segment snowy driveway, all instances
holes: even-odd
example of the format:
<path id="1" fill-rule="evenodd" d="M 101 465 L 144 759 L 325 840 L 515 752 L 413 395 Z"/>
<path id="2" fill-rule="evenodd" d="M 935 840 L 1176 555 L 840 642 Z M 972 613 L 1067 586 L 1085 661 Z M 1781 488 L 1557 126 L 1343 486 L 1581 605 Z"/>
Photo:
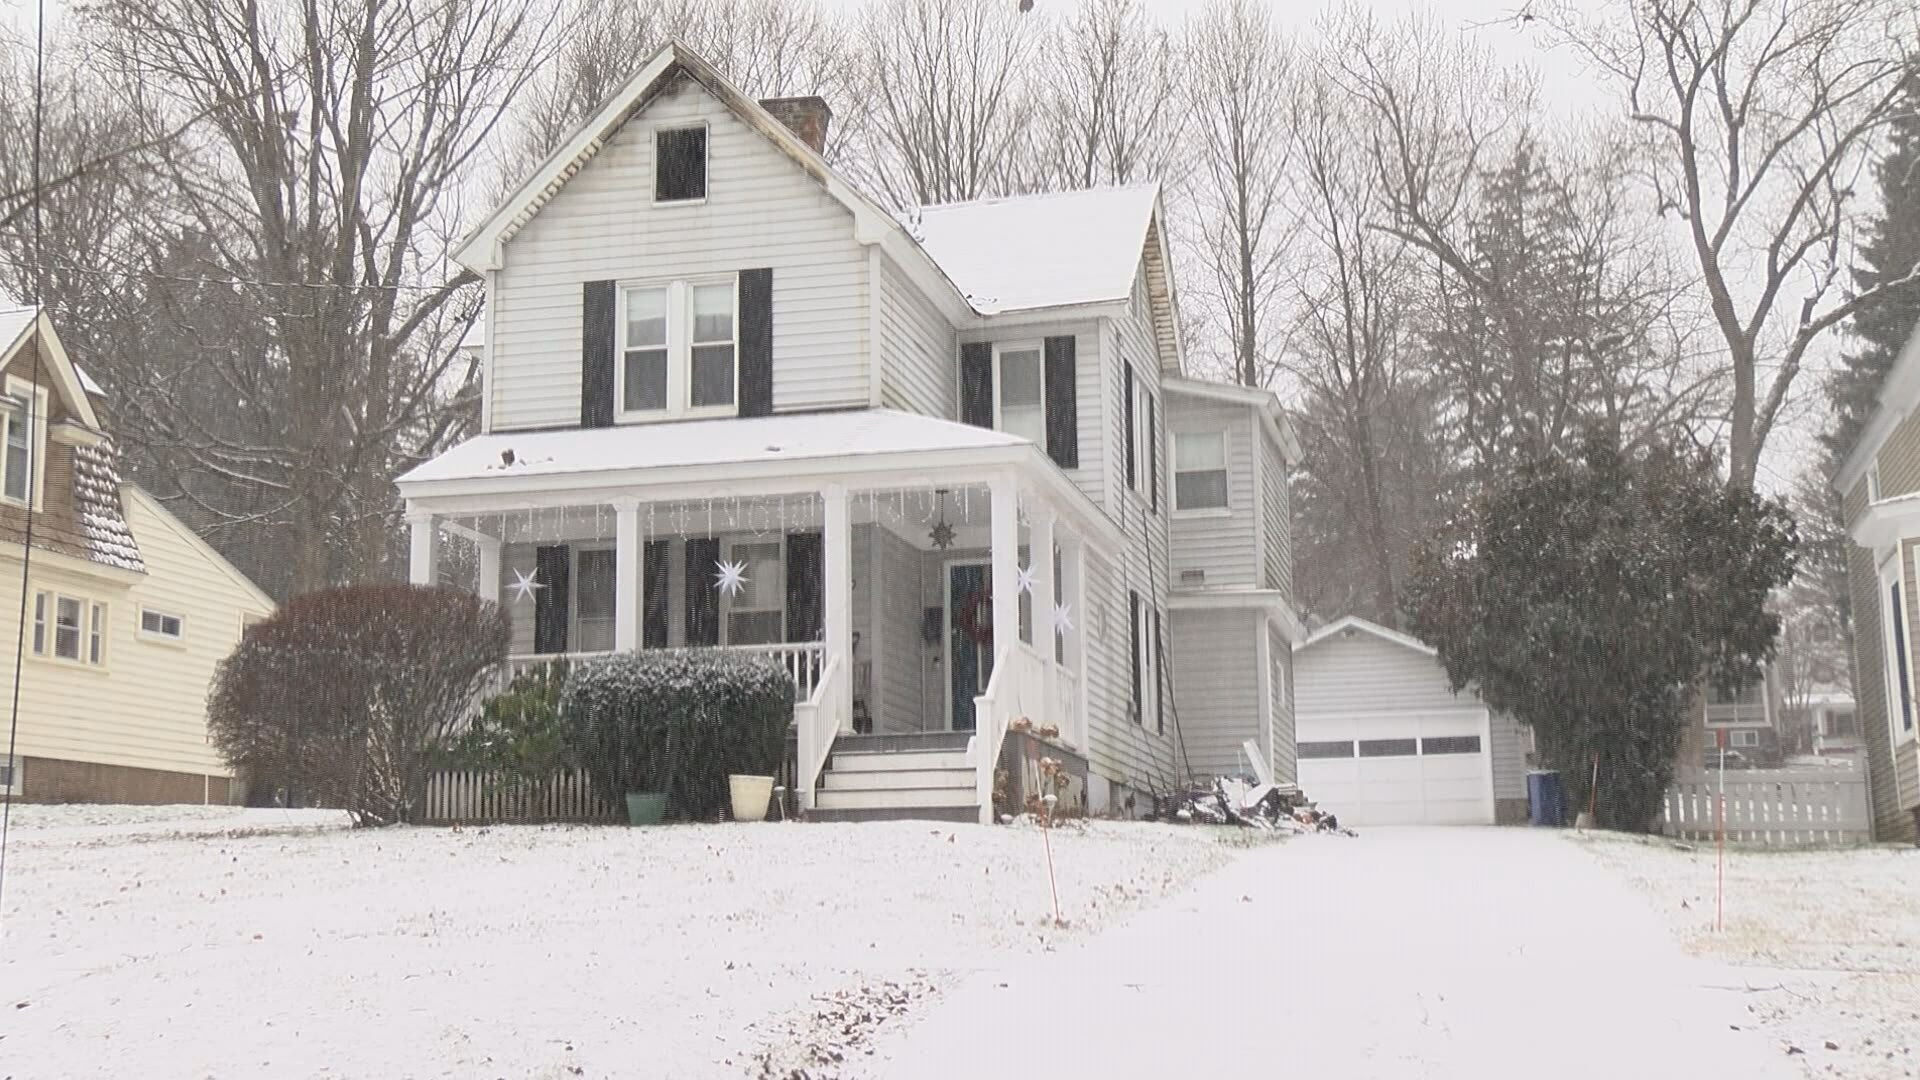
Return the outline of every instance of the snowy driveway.
<path id="1" fill-rule="evenodd" d="M 1644 898 L 1563 837 L 1524 829 L 1372 829 L 1358 838 L 1308 837 L 1254 852 L 1182 895 L 1080 946 L 982 974 L 932 1008 L 928 1018 L 882 1047 L 884 1076 L 915 1080 L 1002 1075 L 1016 1061 L 1023 1076 L 1286 1076 L 1324 1080 L 1403 1078 L 1610 1080 L 1640 1077 L 1764 1079 L 1800 1075 L 1767 1037 L 1749 1030 L 1738 978 L 1684 957 Z"/>

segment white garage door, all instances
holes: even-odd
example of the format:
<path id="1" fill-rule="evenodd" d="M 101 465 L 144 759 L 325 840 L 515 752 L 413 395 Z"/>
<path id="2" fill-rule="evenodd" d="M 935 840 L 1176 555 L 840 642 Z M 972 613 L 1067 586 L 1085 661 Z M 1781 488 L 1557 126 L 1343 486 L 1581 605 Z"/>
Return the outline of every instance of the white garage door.
<path id="1" fill-rule="evenodd" d="M 1494 821 L 1488 719 L 1485 710 L 1467 712 L 1382 716 L 1343 716 L 1299 723 L 1299 778 L 1306 795 L 1348 825 L 1425 824 L 1490 824 Z"/>

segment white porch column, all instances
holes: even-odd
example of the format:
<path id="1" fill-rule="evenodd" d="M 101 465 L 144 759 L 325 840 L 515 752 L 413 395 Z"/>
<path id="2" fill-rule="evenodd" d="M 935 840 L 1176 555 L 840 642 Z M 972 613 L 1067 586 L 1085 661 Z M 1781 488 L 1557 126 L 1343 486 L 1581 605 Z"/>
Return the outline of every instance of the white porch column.
<path id="1" fill-rule="evenodd" d="M 500 599 L 501 575 L 502 541 L 494 537 L 481 536 L 476 542 L 478 552 L 477 595 L 484 599 L 498 603 Z"/>
<path id="2" fill-rule="evenodd" d="M 436 528 L 433 515 L 425 513 L 409 513 L 407 517 L 410 533 L 409 582 L 416 585 L 433 585 L 436 581 Z"/>
<path id="3" fill-rule="evenodd" d="M 832 484 L 821 491 L 824 506 L 823 555 L 823 631 L 827 662 L 837 657 L 845 669 L 842 684 L 851 688 L 853 660 L 851 606 L 851 529 L 849 500 L 844 488 Z M 852 733 L 851 694 L 830 705 L 838 711 L 838 722 L 843 733 Z"/>
<path id="4" fill-rule="evenodd" d="M 997 476 L 991 481 L 991 517 L 990 524 L 991 546 L 991 586 L 993 615 L 995 661 L 1005 645 L 1018 640 L 1018 490 L 1016 477 L 1010 473 Z"/>
<path id="5" fill-rule="evenodd" d="M 1032 615 L 1032 645 L 1043 660 L 1043 703 L 1039 716 L 1034 718 L 1036 724 L 1055 723 L 1064 735 L 1071 729 L 1066 717 L 1056 715 L 1058 697 L 1052 615 L 1054 598 L 1054 512 L 1050 506 L 1037 500 L 1029 515 L 1028 550 L 1032 590 L 1030 604 Z"/>
<path id="6" fill-rule="evenodd" d="M 642 555 L 638 500 L 622 499 L 614 503 L 616 514 L 615 579 L 615 650 L 623 652 L 636 649 L 639 645 L 641 563 Z"/>
<path id="7" fill-rule="evenodd" d="M 1088 745 L 1087 707 L 1088 687 L 1086 640 L 1093 616 L 1086 603 L 1085 575 L 1085 541 L 1075 535 L 1062 540 L 1062 570 L 1063 596 L 1073 627 L 1065 635 L 1065 665 L 1078 679 L 1074 714 L 1066 721 L 1072 725 L 1074 745 L 1084 751 Z"/>

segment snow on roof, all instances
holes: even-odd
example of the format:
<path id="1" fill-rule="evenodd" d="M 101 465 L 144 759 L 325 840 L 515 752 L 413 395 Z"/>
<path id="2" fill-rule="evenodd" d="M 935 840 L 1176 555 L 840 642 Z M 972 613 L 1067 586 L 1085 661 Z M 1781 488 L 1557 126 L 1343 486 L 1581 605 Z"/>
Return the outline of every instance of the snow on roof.
<path id="1" fill-rule="evenodd" d="M 1320 629 L 1296 646 L 1296 650 L 1306 649 L 1349 631 L 1365 632 L 1386 641 L 1431 656 L 1437 656 L 1436 650 L 1418 639 L 1356 616 L 1346 616 Z"/>
<path id="2" fill-rule="evenodd" d="M 35 308 L 29 306 L 0 310 L 0 350 L 10 346 L 20 338 L 23 333 L 33 322 L 37 313 Z"/>
<path id="3" fill-rule="evenodd" d="M 927 207 L 904 226 L 977 311 L 988 314 L 1099 302 L 1124 301 L 1129 297 L 1158 197 L 1158 186 L 1149 184 L 1008 198 Z"/>
<path id="4" fill-rule="evenodd" d="M 582 429 L 500 432 L 474 437 L 399 477 L 402 484 L 471 479 L 804 460 L 945 450 L 989 449 L 1022 445 L 1026 440 L 998 431 L 885 409 L 798 414 L 743 419 L 733 418 Z"/>
<path id="5" fill-rule="evenodd" d="M 73 370 L 82 388 L 87 394 L 97 396 L 105 396 L 105 392 L 101 386 L 82 368 L 77 364 L 73 364 Z"/>
<path id="6" fill-rule="evenodd" d="M 477 317 L 463 335 L 458 346 L 463 349 L 483 349 L 486 344 L 487 321 L 483 312 L 481 316 Z"/>

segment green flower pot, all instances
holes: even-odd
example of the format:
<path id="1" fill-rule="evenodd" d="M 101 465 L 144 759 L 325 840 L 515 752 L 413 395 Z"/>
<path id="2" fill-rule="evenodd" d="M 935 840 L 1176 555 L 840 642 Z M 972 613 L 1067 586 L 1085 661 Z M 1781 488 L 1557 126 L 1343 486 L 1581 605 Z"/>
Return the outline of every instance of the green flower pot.
<path id="1" fill-rule="evenodd" d="M 667 797 L 664 793 L 652 793 L 633 792 L 625 794 L 630 825 L 635 826 L 658 825 L 664 821 Z"/>

